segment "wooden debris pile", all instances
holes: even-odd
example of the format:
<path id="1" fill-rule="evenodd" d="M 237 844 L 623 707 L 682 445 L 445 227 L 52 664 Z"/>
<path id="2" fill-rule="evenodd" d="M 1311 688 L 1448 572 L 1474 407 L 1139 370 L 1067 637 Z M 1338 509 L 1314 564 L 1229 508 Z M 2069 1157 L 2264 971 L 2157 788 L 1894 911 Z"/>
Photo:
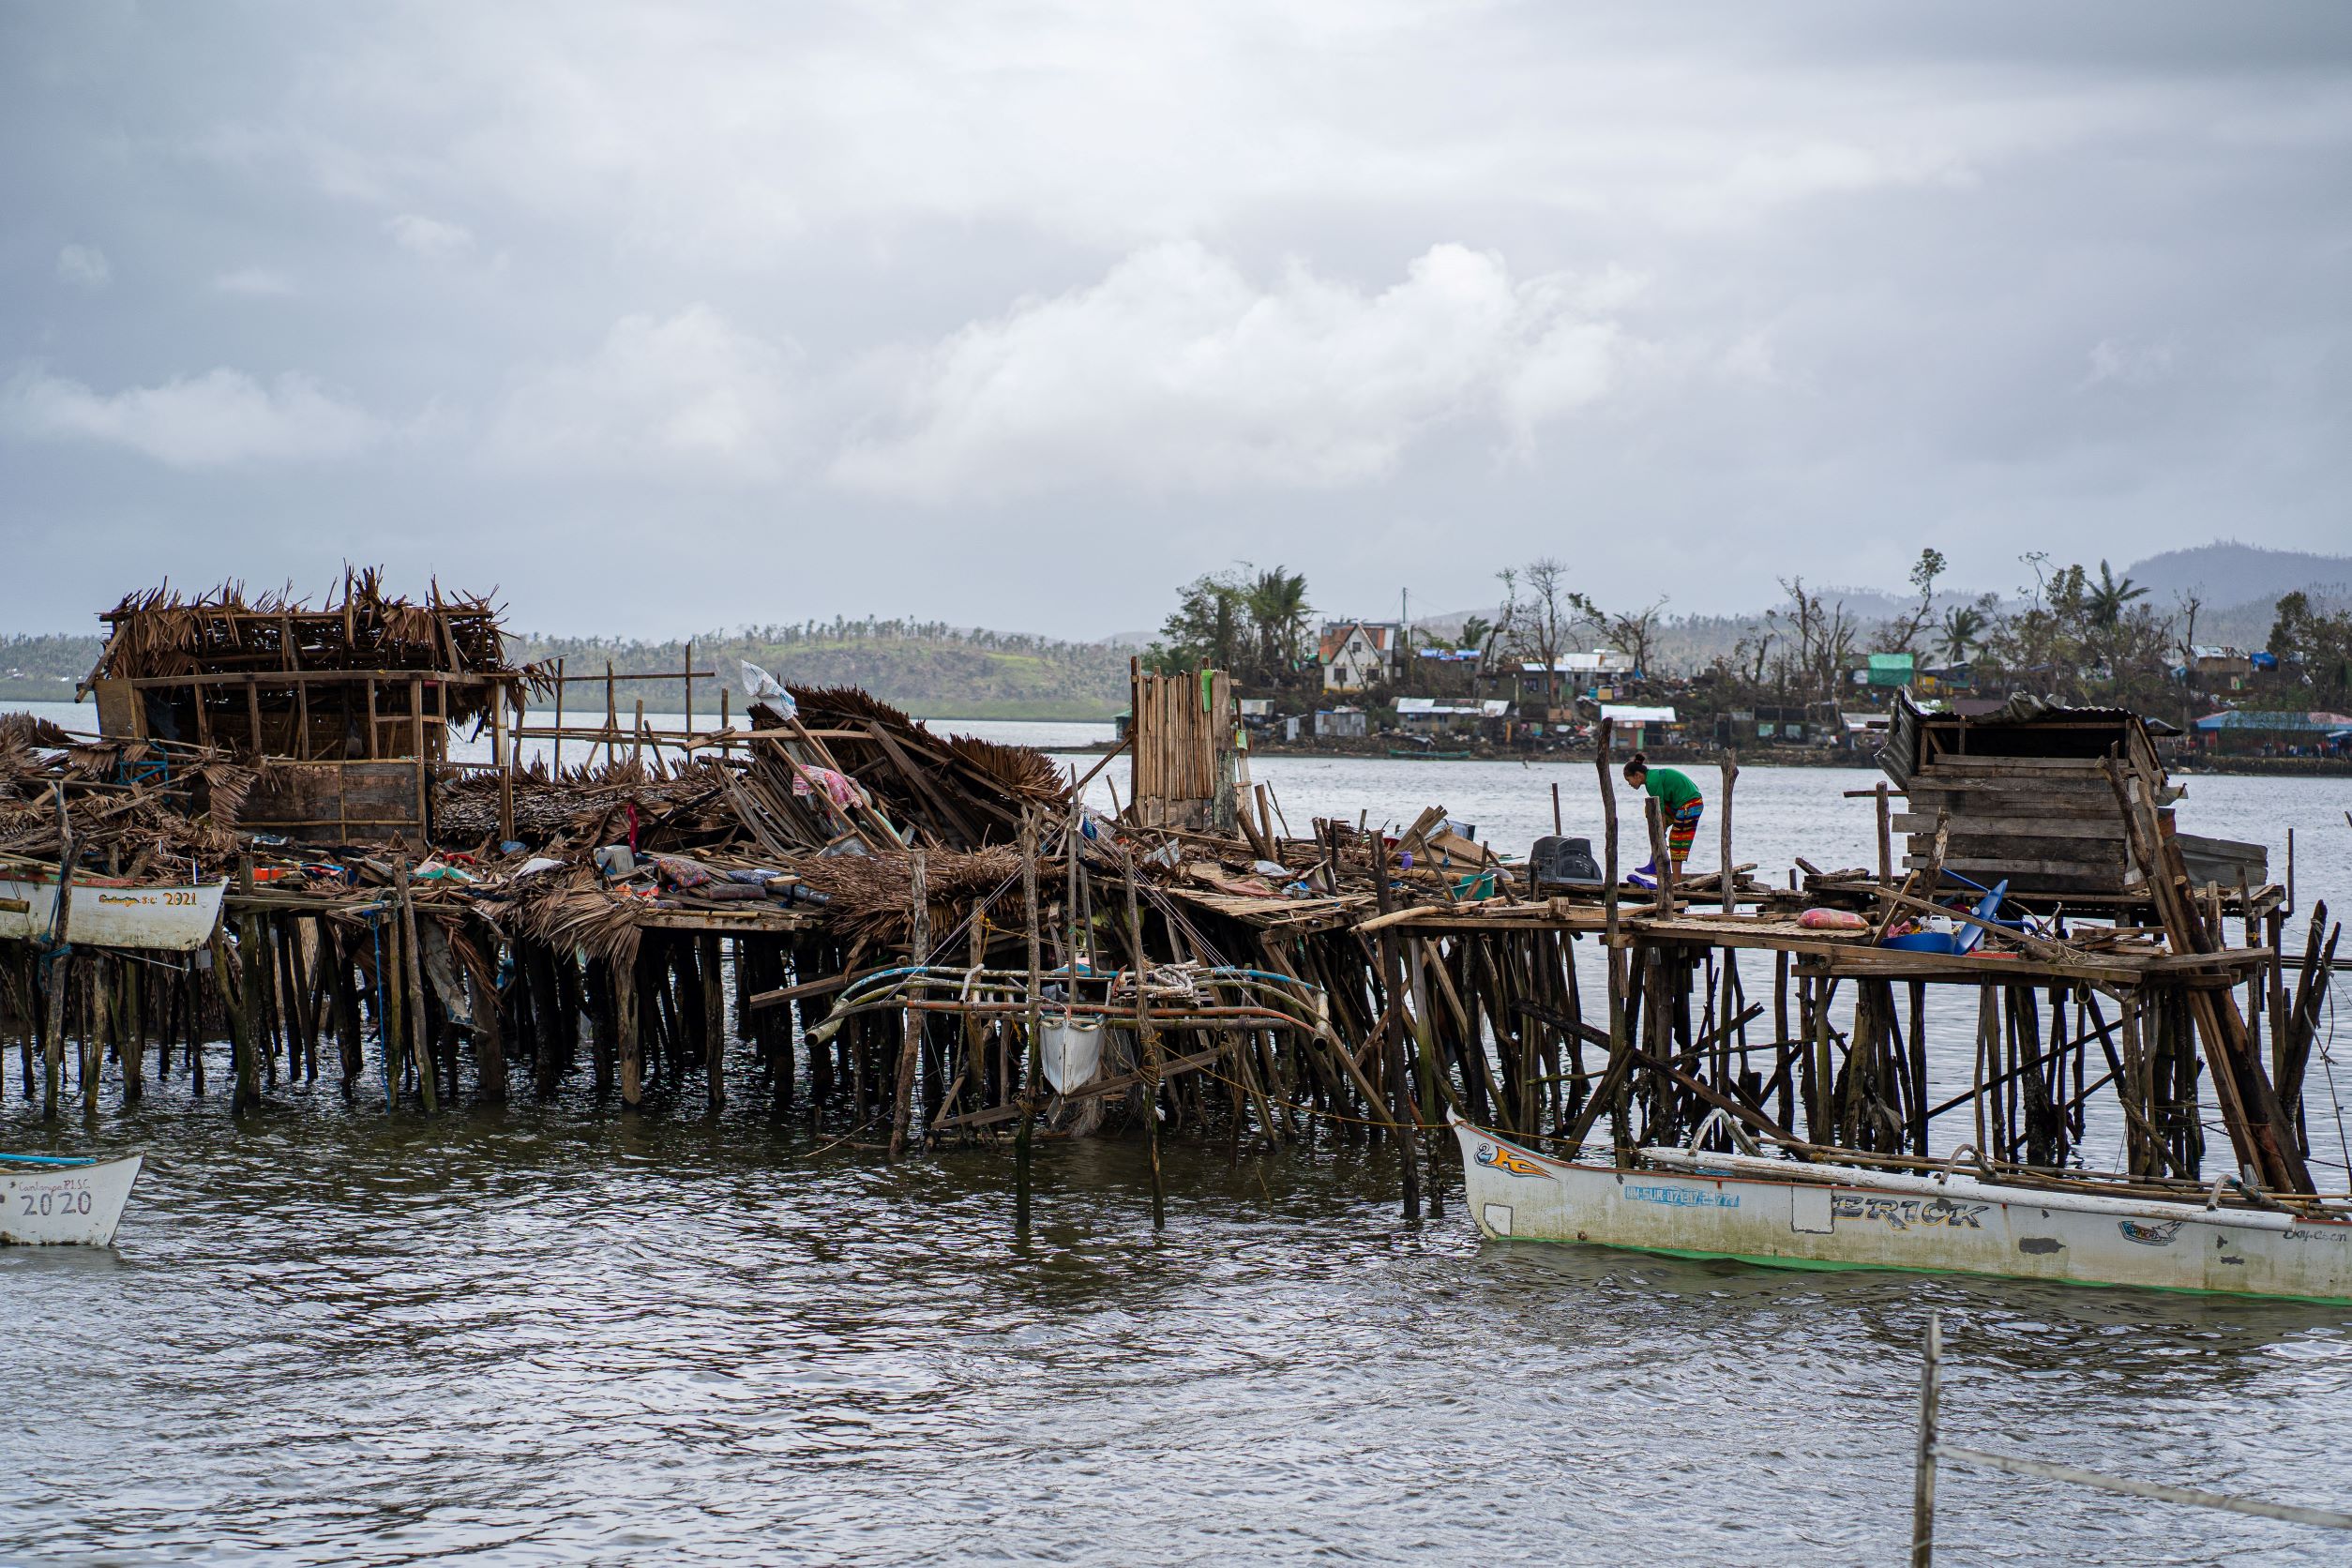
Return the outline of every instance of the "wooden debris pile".
<path id="1" fill-rule="evenodd" d="M 757 741 L 745 782 L 778 837 L 815 849 L 869 822 L 866 809 L 829 781 L 835 776 L 847 778 L 872 811 L 911 831 L 906 840 L 966 851 L 1017 840 L 1023 813 L 1033 807 L 1067 811 L 1067 786 L 1049 759 L 1033 748 L 999 745 L 975 738 L 936 735 L 900 711 L 853 688 L 792 688 L 799 713 L 790 719 L 772 705 L 755 704 L 752 715 L 761 731 L 796 731 L 796 738 Z"/>
<path id="2" fill-rule="evenodd" d="M 562 856 L 581 853 L 601 844 L 635 839 L 644 847 L 674 852 L 724 848 L 751 837 L 732 803 L 732 771 L 713 758 L 679 762 L 618 761 L 608 765 L 581 765 L 551 777 L 543 760 L 515 775 L 514 837 L 530 852 Z M 497 849 L 501 782 L 494 773 L 471 773 L 441 781 L 434 793 L 435 837 L 441 842 Z"/>
<path id="3" fill-rule="evenodd" d="M 18 713 L 0 716 L 0 854 L 53 864 L 60 845 L 56 800 L 61 789 L 77 844 L 86 859 L 132 876 L 162 871 L 185 879 L 192 867 L 217 873 L 234 861 L 240 846 L 238 817 L 261 775 L 217 750 L 162 749 L 143 743 L 80 740 L 50 722 Z"/>

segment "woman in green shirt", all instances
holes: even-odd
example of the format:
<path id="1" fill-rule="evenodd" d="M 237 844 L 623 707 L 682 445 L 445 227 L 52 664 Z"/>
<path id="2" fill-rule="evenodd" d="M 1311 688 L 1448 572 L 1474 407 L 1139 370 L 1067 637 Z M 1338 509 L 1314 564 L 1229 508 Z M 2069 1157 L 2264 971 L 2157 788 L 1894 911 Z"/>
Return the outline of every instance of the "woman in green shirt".
<path id="1" fill-rule="evenodd" d="M 1651 767 L 1644 753 L 1636 752 L 1624 763 L 1623 774 L 1628 783 L 1658 800 L 1666 821 L 1666 850 L 1678 879 L 1692 849 L 1704 805 L 1702 793 L 1686 775 L 1673 767 Z M 1653 858 L 1633 874 L 1637 879 L 1653 879 L 1658 872 Z"/>

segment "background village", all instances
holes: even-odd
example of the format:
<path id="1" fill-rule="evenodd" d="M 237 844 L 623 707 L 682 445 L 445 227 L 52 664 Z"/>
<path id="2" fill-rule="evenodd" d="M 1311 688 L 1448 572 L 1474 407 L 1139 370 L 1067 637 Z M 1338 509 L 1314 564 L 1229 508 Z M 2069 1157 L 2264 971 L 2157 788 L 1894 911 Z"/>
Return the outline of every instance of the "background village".
<path id="1" fill-rule="evenodd" d="M 1630 610 L 1606 607 L 1574 586 L 1570 567 L 1548 556 L 1503 572 L 1499 610 L 1440 627 L 1405 619 L 1323 621 L 1310 649 L 1304 632 L 1304 578 L 1280 570 L 1204 577 L 1189 586 L 1146 661 L 1169 670 L 1209 664 L 1239 671 L 1243 712 L 1264 744 L 1388 749 L 1404 756 L 1589 747 L 1603 718 L 1633 746 L 1674 757 L 1738 749 L 1747 761 L 1869 761 L 1881 746 L 1897 693 L 1968 717 L 1991 714 L 2020 690 L 2078 703 L 2129 708 L 2148 717 L 2169 754 L 2298 763 L 2344 756 L 2352 739 L 2352 615 L 2299 591 L 2278 598 L 2263 648 L 2234 647 L 2199 634 L 2213 624 L 2196 594 L 2159 608 L 2149 589 L 2101 561 L 2095 569 L 2028 558 L 2032 581 L 2016 603 L 1988 594 L 1955 604 L 1938 591 L 1946 558 L 1927 549 L 1909 574 L 1915 598 L 1884 619 L 1856 613 L 1843 596 L 1783 580 L 1785 604 L 1704 658 L 1667 652 L 1678 632 L 1662 598 Z"/>
<path id="2" fill-rule="evenodd" d="M 1567 564 L 1547 556 L 1499 573 L 1496 600 L 1485 611 L 1428 614 L 1419 588 L 1405 588 L 1388 618 L 1330 613 L 1304 572 L 1244 566 L 1195 579 L 1156 631 L 1088 641 L 875 617 L 765 626 L 666 641 L 506 633 L 521 661 L 565 665 L 580 681 L 611 670 L 618 712 L 675 713 L 677 684 L 631 680 L 631 672 L 749 659 L 794 685 L 858 687 L 921 717 L 1116 720 L 1126 719 L 1131 656 L 1159 674 L 1209 667 L 1230 672 L 1254 747 L 1417 757 L 1562 752 L 1587 748 L 1600 718 L 1639 747 L 1687 759 L 1736 748 L 1750 761 L 1868 762 L 1898 692 L 1967 716 L 1991 712 L 2016 692 L 2133 710 L 2153 721 L 2168 757 L 2252 771 L 2302 772 L 2340 765 L 2352 746 L 2352 588 L 2326 580 L 2343 563 L 2218 543 L 2118 569 L 2026 557 L 2012 595 L 1952 593 L 1942 554 L 1927 549 L 1913 565 L 1907 596 L 1780 580 L 1777 605 L 1752 616 L 1677 615 L 1666 596 L 1629 609 L 1595 600 Z M 0 641 L 0 701 L 68 698 L 99 655 L 97 635 L 18 635 Z"/>

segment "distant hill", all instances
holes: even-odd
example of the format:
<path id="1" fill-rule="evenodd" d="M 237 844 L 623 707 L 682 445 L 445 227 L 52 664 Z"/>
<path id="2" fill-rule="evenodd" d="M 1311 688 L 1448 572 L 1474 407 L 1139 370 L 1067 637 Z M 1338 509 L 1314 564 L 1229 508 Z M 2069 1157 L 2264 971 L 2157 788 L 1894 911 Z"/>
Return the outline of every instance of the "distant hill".
<path id="1" fill-rule="evenodd" d="M 856 686 L 920 718 L 1108 719 L 1124 709 L 1128 700 L 1127 654 L 1104 645 L 907 622 L 837 623 L 705 633 L 693 640 L 695 666 L 732 687 L 735 712 L 743 708 L 742 661 L 748 659 L 788 685 Z M 682 670 L 686 643 L 522 635 L 513 639 L 516 656 L 532 662 L 564 657 L 571 676 L 600 674 L 608 661 L 620 672 Z M 624 719 L 641 697 L 650 712 L 675 712 L 684 695 L 679 682 L 618 683 L 614 701 Z M 566 713 L 600 711 L 605 699 L 601 686 L 573 686 L 566 691 Z M 719 693 L 714 682 L 697 682 L 697 715 L 716 713 Z"/>
<path id="2" fill-rule="evenodd" d="M 72 701 L 76 684 L 96 663 L 103 640 L 94 635 L 44 634 L 0 637 L 0 701 Z"/>
<path id="3" fill-rule="evenodd" d="M 1127 653 L 1095 644 L 911 622 L 837 622 L 701 634 L 694 640 L 696 669 L 716 671 L 715 680 L 697 682 L 697 715 L 716 713 L 720 679 L 734 688 L 734 710 L 742 708 L 741 661 L 747 658 L 790 684 L 858 686 L 922 718 L 1109 719 L 1128 701 Z M 102 640 L 95 635 L 0 637 L 0 709 L 12 702 L 71 701 L 76 682 L 97 663 Z M 529 662 L 565 656 L 571 675 L 601 673 L 608 661 L 620 672 L 682 670 L 686 643 L 513 634 L 514 656 Z M 650 713 L 676 712 L 683 696 L 681 683 L 617 682 L 613 699 L 624 720 L 641 698 Z M 573 686 L 566 696 L 566 713 L 602 713 L 603 687 Z"/>
<path id="4" fill-rule="evenodd" d="M 2228 540 L 2188 549 L 2167 551 L 2134 563 L 2125 571 L 2135 581 L 2151 589 L 2155 598 L 2168 603 L 2177 593 L 2195 593 L 2207 606 L 2233 607 L 2259 601 L 2269 604 L 2294 589 L 2323 593 L 2332 597 L 2352 596 L 2352 557 L 2275 550 Z"/>

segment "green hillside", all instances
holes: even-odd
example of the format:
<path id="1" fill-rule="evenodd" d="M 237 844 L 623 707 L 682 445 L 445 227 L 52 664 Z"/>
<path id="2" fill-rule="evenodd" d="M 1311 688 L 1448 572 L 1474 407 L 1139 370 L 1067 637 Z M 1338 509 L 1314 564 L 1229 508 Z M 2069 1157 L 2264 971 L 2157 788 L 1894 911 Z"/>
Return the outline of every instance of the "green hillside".
<path id="1" fill-rule="evenodd" d="M 771 626 L 699 636 L 693 640 L 695 668 L 714 671 L 733 687 L 738 710 L 742 701 L 741 661 L 747 659 L 791 685 L 857 686 L 919 717 L 1107 719 L 1125 708 L 1128 693 L 1126 655 L 1106 646 L 910 622 L 838 622 L 803 626 Z M 609 663 L 619 672 L 681 670 L 686 643 L 524 636 L 514 640 L 519 656 L 532 660 L 564 658 L 569 675 L 596 674 Z M 679 682 L 618 683 L 614 700 L 625 716 L 641 698 L 651 711 L 676 711 L 683 696 Z M 574 685 L 565 704 L 588 712 L 602 707 L 603 689 Z M 718 696 L 715 686 L 697 682 L 697 712 L 715 711 Z"/>
<path id="2" fill-rule="evenodd" d="M 1125 708 L 1128 694 L 1126 653 L 1107 646 L 908 622 L 838 622 L 706 633 L 693 640 L 696 669 L 714 671 L 734 689 L 734 707 L 742 708 L 741 660 L 749 659 L 782 680 L 796 685 L 858 686 L 920 717 L 1106 720 Z M 75 684 L 97 662 L 102 640 L 94 636 L 46 635 L 0 638 L 0 703 L 71 700 Z M 565 657 L 568 674 L 599 674 L 609 662 L 619 672 L 683 670 L 686 643 L 521 634 L 509 639 L 515 656 L 532 662 Z M 614 699 L 624 718 L 641 699 L 650 712 L 676 712 L 684 697 L 680 682 L 617 682 Z M 566 699 L 567 712 L 601 712 L 604 689 L 574 686 Z M 716 713 L 717 683 L 697 681 L 697 713 Z"/>

